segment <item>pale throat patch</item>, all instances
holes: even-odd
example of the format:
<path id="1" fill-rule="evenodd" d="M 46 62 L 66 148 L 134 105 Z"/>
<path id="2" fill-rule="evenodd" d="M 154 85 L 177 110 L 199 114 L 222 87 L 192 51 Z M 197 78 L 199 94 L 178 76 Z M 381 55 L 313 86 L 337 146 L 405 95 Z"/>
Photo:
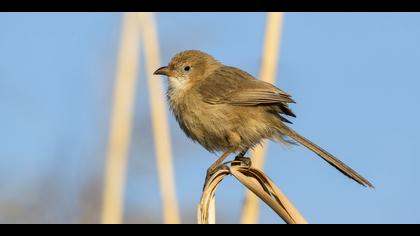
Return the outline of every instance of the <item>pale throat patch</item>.
<path id="1" fill-rule="evenodd" d="M 176 90 L 181 89 L 181 90 L 185 88 L 186 84 L 186 79 L 182 78 L 180 79 L 173 77 L 169 77 L 169 82 L 171 87 Z"/>

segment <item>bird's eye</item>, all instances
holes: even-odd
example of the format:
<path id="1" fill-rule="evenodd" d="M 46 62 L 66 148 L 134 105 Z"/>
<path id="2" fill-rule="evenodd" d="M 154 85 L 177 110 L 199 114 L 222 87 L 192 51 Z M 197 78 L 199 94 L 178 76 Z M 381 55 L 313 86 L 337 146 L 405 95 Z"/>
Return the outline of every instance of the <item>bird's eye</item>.
<path id="1" fill-rule="evenodd" d="M 185 68 L 184 66 L 184 71 L 189 71 L 190 70 L 190 66 L 186 66 Z"/>

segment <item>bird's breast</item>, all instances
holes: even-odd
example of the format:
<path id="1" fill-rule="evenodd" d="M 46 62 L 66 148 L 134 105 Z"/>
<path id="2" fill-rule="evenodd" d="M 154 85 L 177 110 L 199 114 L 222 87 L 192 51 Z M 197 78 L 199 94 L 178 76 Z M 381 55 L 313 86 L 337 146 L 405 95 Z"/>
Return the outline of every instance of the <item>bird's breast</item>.
<path id="1" fill-rule="evenodd" d="M 187 93 L 179 94 L 173 91 L 168 91 L 168 98 L 171 109 L 179 125 L 186 135 L 193 140 L 201 144 L 205 148 L 210 151 L 219 151 L 229 145 L 226 143 L 227 129 L 222 124 L 227 121 L 226 113 L 220 110 L 221 107 L 209 104 L 202 101 L 192 90 Z"/>

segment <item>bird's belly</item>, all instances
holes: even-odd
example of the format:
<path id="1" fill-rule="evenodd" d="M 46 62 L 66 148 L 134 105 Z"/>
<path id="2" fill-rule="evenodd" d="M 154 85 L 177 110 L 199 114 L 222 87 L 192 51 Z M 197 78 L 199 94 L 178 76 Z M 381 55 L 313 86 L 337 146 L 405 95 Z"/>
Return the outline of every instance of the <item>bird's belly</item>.
<path id="1" fill-rule="evenodd" d="M 251 113 L 253 110 L 245 110 L 242 112 L 232 111 L 232 107 L 227 105 L 214 105 L 204 103 L 200 104 L 185 104 L 186 106 L 175 114 L 179 124 L 188 137 L 202 145 L 206 149 L 211 152 L 224 152 L 229 151 L 233 152 L 240 151 L 253 147 L 259 143 L 265 138 L 270 138 L 269 130 L 264 123 L 257 121 L 255 115 Z M 199 105 L 201 109 L 195 109 Z"/>
<path id="2" fill-rule="evenodd" d="M 179 124 L 182 129 L 188 137 L 202 145 L 206 149 L 211 152 L 224 151 L 228 150 L 230 145 L 227 138 L 228 135 L 231 131 L 228 126 L 225 125 L 226 121 L 226 116 L 218 113 L 216 115 L 212 111 L 212 107 L 207 109 L 187 109 L 179 115 L 179 118 L 177 118 Z"/>

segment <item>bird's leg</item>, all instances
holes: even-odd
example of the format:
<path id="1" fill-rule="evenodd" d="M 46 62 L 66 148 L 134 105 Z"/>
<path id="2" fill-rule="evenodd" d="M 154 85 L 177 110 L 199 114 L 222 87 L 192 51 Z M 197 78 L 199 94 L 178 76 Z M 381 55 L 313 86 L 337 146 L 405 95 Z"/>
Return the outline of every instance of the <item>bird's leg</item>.
<path id="1" fill-rule="evenodd" d="M 205 182 L 204 187 L 206 186 L 208 181 L 212 175 L 216 172 L 221 163 L 229 156 L 230 152 L 228 152 L 230 151 L 226 152 L 220 157 L 208 168 Z"/>
<path id="2" fill-rule="evenodd" d="M 247 149 L 243 151 L 238 154 L 235 158 L 233 162 L 236 162 L 240 164 L 243 164 L 249 168 L 252 166 L 252 162 L 250 158 L 249 157 L 245 157 L 246 152 L 250 149 Z"/>

